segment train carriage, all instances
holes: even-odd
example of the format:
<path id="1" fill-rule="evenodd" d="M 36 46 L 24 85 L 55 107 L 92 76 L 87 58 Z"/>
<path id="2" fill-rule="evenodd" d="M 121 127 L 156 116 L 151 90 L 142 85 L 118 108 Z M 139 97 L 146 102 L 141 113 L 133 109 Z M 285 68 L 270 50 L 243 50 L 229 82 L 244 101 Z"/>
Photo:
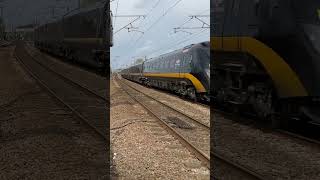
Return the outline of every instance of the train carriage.
<path id="1" fill-rule="evenodd" d="M 214 24 L 211 34 L 211 47 L 214 60 L 212 66 L 214 76 L 212 80 L 212 94 L 215 101 L 226 105 L 243 106 L 247 106 L 262 118 L 272 117 L 276 114 L 286 114 L 290 117 L 307 117 L 312 120 L 320 122 L 319 114 L 320 100 L 320 56 L 320 0 L 308 0 L 306 1 L 294 0 L 216 0 L 212 3 L 213 9 L 212 13 Z"/>
<path id="2" fill-rule="evenodd" d="M 203 99 L 209 101 L 210 67 L 210 54 L 209 48 L 210 46 L 209 41 L 197 44 L 193 44 L 181 49 L 175 51 L 146 61 L 142 64 L 134 66 L 124 69 L 121 73 L 123 77 L 146 85 L 168 90 L 173 91 L 184 96 L 188 96 L 192 99 Z"/>
<path id="3" fill-rule="evenodd" d="M 99 2 L 92 6 L 73 10 L 56 20 L 41 25 L 35 29 L 35 45 L 40 49 L 56 55 L 61 56 L 73 61 L 104 71 L 109 71 L 108 63 L 109 55 L 109 46 L 112 46 L 112 30 L 111 13 L 108 2 L 104 1 L 103 2 Z"/>

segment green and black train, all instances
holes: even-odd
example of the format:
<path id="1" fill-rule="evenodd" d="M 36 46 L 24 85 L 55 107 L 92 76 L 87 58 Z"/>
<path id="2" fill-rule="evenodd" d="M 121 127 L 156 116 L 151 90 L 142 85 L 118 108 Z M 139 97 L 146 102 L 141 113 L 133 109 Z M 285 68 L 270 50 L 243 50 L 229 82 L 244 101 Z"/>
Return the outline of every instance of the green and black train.
<path id="1" fill-rule="evenodd" d="M 213 76 L 211 86 L 213 101 L 226 105 L 245 106 L 250 108 L 262 117 L 274 117 L 275 114 L 285 114 L 291 117 L 297 117 L 314 121 L 320 122 L 320 0 L 214 0 L 211 4 L 211 21 L 212 26 L 211 35 L 211 52 L 213 59 L 211 64 Z"/>
<path id="2" fill-rule="evenodd" d="M 173 91 L 181 95 L 190 97 L 192 99 L 204 100 L 209 101 L 210 77 L 210 42 L 201 42 L 203 43 L 193 44 L 170 53 L 162 55 L 158 57 L 150 59 L 141 64 L 135 65 L 121 71 L 122 77 L 143 84 L 150 86 Z"/>

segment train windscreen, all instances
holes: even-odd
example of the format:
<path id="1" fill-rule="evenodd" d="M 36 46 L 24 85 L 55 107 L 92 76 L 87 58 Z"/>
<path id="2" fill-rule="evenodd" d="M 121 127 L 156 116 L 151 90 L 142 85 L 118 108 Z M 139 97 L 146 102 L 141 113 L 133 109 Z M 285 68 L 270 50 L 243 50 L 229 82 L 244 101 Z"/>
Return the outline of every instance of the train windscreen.
<path id="1" fill-rule="evenodd" d="M 304 24 L 303 27 L 305 32 L 308 37 L 308 38 L 312 44 L 315 50 L 320 54 L 320 25 L 308 24 Z"/>
<path id="2" fill-rule="evenodd" d="M 302 0 L 294 0 L 292 4 L 293 7 L 293 11 L 295 15 L 296 21 L 302 26 L 305 33 L 309 40 L 312 44 L 315 50 L 319 53 L 320 53 L 320 1 L 318 0 L 300 1 Z"/>
<path id="3" fill-rule="evenodd" d="M 208 48 L 199 48 L 197 52 L 198 58 L 201 65 L 207 76 L 210 78 L 210 49 Z"/>
<path id="4" fill-rule="evenodd" d="M 109 20 L 107 25 L 109 28 L 106 33 L 107 33 L 107 36 L 109 36 L 109 44 L 111 48 L 113 45 L 113 25 L 112 18 L 113 16 L 111 10 L 109 14 L 108 12 L 109 16 Z"/>

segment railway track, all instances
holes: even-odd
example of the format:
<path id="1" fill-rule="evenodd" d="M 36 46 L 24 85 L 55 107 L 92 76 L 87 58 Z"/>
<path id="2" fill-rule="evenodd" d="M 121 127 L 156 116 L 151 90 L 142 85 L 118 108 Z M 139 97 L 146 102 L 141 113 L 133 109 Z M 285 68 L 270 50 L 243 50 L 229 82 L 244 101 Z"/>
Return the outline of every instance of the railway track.
<path id="1" fill-rule="evenodd" d="M 297 133 L 291 132 L 290 130 L 280 129 L 276 129 L 268 127 L 264 124 L 259 123 L 253 116 L 247 117 L 242 117 L 242 116 L 214 108 L 212 111 L 213 112 L 217 115 L 227 118 L 235 122 L 240 122 L 246 125 L 251 126 L 255 128 L 263 129 L 265 132 L 269 132 L 283 138 L 283 137 L 292 140 L 297 141 L 295 142 L 306 144 L 306 146 L 319 147 L 320 145 L 320 141 L 312 138 L 307 137 Z M 257 174 L 259 177 L 259 173 L 257 173 L 249 168 L 249 173 L 251 174 L 250 172 L 253 172 L 252 177 L 253 177 Z M 270 179 L 260 175 L 260 178 L 257 179 Z M 241 164 L 240 167 L 241 169 Z"/>
<path id="2" fill-rule="evenodd" d="M 0 41 L 0 47 L 5 47 L 11 45 L 11 43 L 7 41 Z"/>
<path id="3" fill-rule="evenodd" d="M 62 74 L 64 79 L 65 78 L 71 80 L 81 86 L 92 91 L 92 93 L 94 93 L 104 97 L 107 99 L 108 97 L 105 90 L 106 90 L 106 86 L 107 78 L 103 77 L 102 77 L 91 71 L 87 71 L 87 70 L 88 69 L 78 68 L 65 61 L 61 61 L 61 59 L 58 59 L 48 54 L 43 53 L 38 50 L 30 45 L 25 45 L 26 49 L 30 55 L 37 59 L 42 59 L 40 60 L 44 62 L 41 64 L 46 64 L 46 68 L 47 67 L 54 70 L 58 75 Z M 74 70 L 75 72 L 71 74 L 70 71 L 71 71 Z M 82 76 L 85 75 L 84 77 Z"/>
<path id="4" fill-rule="evenodd" d="M 298 140 L 314 144 L 315 145 L 320 146 L 320 141 L 318 140 L 317 140 L 310 138 L 297 134 L 284 130 L 279 129 L 278 131 L 277 129 L 277 132 L 282 134 L 283 135 L 293 138 L 297 139 Z"/>
<path id="5" fill-rule="evenodd" d="M 146 96 L 154 101 L 155 101 L 160 104 L 167 107 L 168 108 L 174 111 L 175 111 L 183 116 L 185 116 L 196 123 L 200 124 L 199 125 L 204 127 L 205 128 L 210 129 L 210 126 L 186 114 L 180 110 L 173 107 L 169 105 L 164 103 L 157 99 L 149 95 L 144 92 L 133 86 L 128 83 L 125 84 L 129 86 L 132 88 L 145 96 Z"/>
<path id="6" fill-rule="evenodd" d="M 151 106 L 153 105 L 143 103 L 148 99 L 152 101 L 149 102 L 155 102 L 159 105 L 163 106 L 175 112 L 180 115 L 193 120 L 191 121 L 204 129 L 201 130 L 209 132 L 210 131 L 210 127 L 176 109 L 168 105 L 163 103 L 155 98 L 143 92 L 129 84 L 124 81 L 126 80 L 121 80 L 117 78 L 125 92 L 146 109 L 157 119 L 161 122 L 168 131 L 176 137 L 199 159 L 210 169 L 210 160 L 209 155 L 211 153 L 211 156 L 215 162 L 219 162 L 219 166 L 223 166 L 228 169 L 229 172 L 231 170 L 237 172 L 232 174 L 234 178 L 235 177 L 242 177 L 246 179 L 266 179 L 263 176 L 247 167 L 241 165 L 233 161 L 229 158 L 218 152 L 213 150 L 210 152 L 210 149 L 204 150 L 197 145 L 194 140 L 189 141 L 188 136 L 186 138 L 184 133 L 176 129 L 180 129 L 172 126 L 170 123 L 166 122 L 165 117 L 160 113 L 167 113 L 166 111 L 158 112 L 154 111 L 160 111 L 161 108 L 155 108 Z M 196 137 L 200 135 L 195 132 L 190 131 L 189 133 Z M 144 100 L 139 99 L 140 94 L 141 95 L 148 98 Z M 216 172 L 212 172 L 214 179 L 221 179 L 213 174 Z M 130 93 L 131 90 L 132 90 L 138 93 L 134 95 Z M 207 138 L 211 135 L 207 134 Z M 204 152 L 208 153 L 208 154 L 202 153 Z M 216 169 L 213 166 L 212 169 Z"/>
<path id="7" fill-rule="evenodd" d="M 253 125 L 255 127 L 264 128 L 269 128 L 264 126 L 267 126 L 265 125 L 259 124 L 258 119 L 255 119 L 253 114 L 249 117 L 241 117 L 240 115 L 236 115 L 232 113 L 226 112 L 225 111 L 214 108 L 215 109 L 212 109 L 213 112 L 222 116 L 227 117 L 227 118 L 235 121 L 244 123 L 249 125 Z M 285 136 L 289 138 L 293 138 L 298 140 L 314 144 L 320 146 L 320 141 L 309 137 L 304 136 L 300 134 L 292 132 L 289 130 L 278 128 L 276 129 L 272 128 L 269 130 L 276 132 L 274 133 L 278 133 L 280 135 Z"/>
<path id="8" fill-rule="evenodd" d="M 72 111 L 74 115 L 81 119 L 83 122 L 97 133 L 102 139 L 107 140 L 107 136 L 106 107 L 106 98 L 87 88 L 69 79 L 63 75 L 56 72 L 43 64 L 29 54 L 22 43 L 18 43 L 15 50 L 15 55 L 17 59 L 31 76 L 49 93 L 66 107 Z"/>
<path id="9" fill-rule="evenodd" d="M 216 180 L 225 179 L 230 180 L 228 179 L 233 179 L 254 180 L 266 180 L 269 179 L 265 177 L 257 172 L 256 172 L 250 168 L 242 165 L 235 162 L 231 159 L 224 156 L 220 153 L 212 149 L 211 154 L 211 155 L 213 163 L 213 170 L 211 173 L 211 177 Z"/>
<path id="10" fill-rule="evenodd" d="M 154 87 L 150 87 L 155 91 L 157 91 L 161 93 L 166 93 L 170 94 L 170 95 L 184 100 L 185 101 L 195 104 L 199 105 L 206 108 L 210 108 L 210 102 L 208 102 L 201 100 L 196 101 L 191 99 L 187 97 L 184 97 L 178 94 L 171 91 L 166 90 Z M 142 86 L 146 87 L 145 85 L 139 84 Z M 130 82 L 137 83 L 133 81 L 132 81 Z M 129 79 L 128 81 L 130 81 Z"/>
<path id="11" fill-rule="evenodd" d="M 118 83 L 123 90 L 133 99 L 142 106 L 154 117 L 160 122 L 163 127 L 167 130 L 189 149 L 189 151 L 195 155 L 206 167 L 210 168 L 210 128 L 177 110 L 165 104 L 161 103 L 157 100 L 147 95 L 132 87 L 122 80 L 117 78 Z"/>

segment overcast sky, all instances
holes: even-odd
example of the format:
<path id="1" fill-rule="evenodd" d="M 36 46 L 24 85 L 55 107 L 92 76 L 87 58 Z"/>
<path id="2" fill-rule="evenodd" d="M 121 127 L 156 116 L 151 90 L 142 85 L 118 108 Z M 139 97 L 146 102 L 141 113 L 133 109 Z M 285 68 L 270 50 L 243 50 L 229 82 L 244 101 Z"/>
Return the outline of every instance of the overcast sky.
<path id="1" fill-rule="evenodd" d="M 111 64 L 112 68 L 119 68 L 132 63 L 135 59 L 143 57 L 151 58 L 183 47 L 190 44 L 206 41 L 209 41 L 209 29 L 184 29 L 180 32 L 174 33 L 174 27 L 202 27 L 203 23 L 196 19 L 190 20 L 190 15 L 209 15 L 210 9 L 210 0 L 113 0 L 111 3 L 111 9 L 114 15 L 148 15 L 144 18 L 141 18 L 131 24 L 138 29 L 130 29 L 137 31 L 128 32 L 127 28 L 117 32 L 117 31 L 132 21 L 137 17 L 112 17 L 115 24 L 114 31 L 114 45 L 111 49 Z M 78 0 L 4 0 L 4 16 L 7 27 L 16 26 L 34 23 L 36 18 L 38 23 L 44 22 L 52 18 L 52 7 L 56 7 L 54 12 L 57 17 L 65 13 L 68 6 L 70 10 L 77 7 Z M 207 17 L 200 17 L 201 20 L 209 24 L 211 18 Z"/>
<path id="2" fill-rule="evenodd" d="M 190 20 L 190 15 L 209 15 L 210 11 L 210 0 L 115 0 L 111 2 L 111 9 L 114 16 L 119 15 L 147 15 L 146 19 L 141 18 L 133 23 L 132 26 L 139 29 L 134 29 L 136 30 L 144 32 L 144 34 L 136 31 L 128 32 L 128 29 L 124 29 L 118 32 L 117 31 L 128 24 L 137 17 L 114 17 L 113 20 L 115 24 L 114 29 L 114 45 L 111 49 L 111 65 L 113 69 L 123 67 L 132 63 L 135 59 L 143 57 L 151 58 L 183 47 L 190 44 L 206 41 L 209 41 L 210 30 L 208 28 L 198 29 L 183 29 L 184 32 L 180 32 L 174 33 L 174 27 L 202 27 L 203 23 L 196 19 Z M 210 17 L 198 17 L 203 21 L 209 24 L 210 22 Z"/>

